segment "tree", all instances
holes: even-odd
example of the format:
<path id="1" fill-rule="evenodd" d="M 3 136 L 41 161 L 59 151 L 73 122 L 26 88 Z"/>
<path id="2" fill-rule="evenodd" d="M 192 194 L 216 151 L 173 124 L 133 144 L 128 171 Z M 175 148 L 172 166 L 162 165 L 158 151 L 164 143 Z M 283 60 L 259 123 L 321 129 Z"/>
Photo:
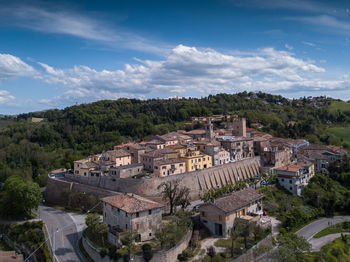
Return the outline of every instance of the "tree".
<path id="1" fill-rule="evenodd" d="M 236 239 L 240 234 L 235 226 L 235 225 L 231 228 L 230 232 L 231 244 L 231 257 L 235 256 L 234 255 L 234 243 Z"/>
<path id="2" fill-rule="evenodd" d="M 240 235 L 244 238 L 244 241 L 245 249 L 247 249 L 247 239 L 252 232 L 252 230 L 254 225 L 252 222 L 242 219 L 237 218 L 236 221 L 237 221 L 235 226 Z"/>
<path id="3" fill-rule="evenodd" d="M 152 259 L 153 255 L 152 247 L 151 245 L 146 243 L 147 244 L 142 245 L 143 257 L 146 262 L 150 261 Z"/>
<path id="4" fill-rule="evenodd" d="M 253 226 L 252 230 L 254 237 L 254 241 L 258 240 L 257 239 L 257 237 L 261 232 L 262 234 L 262 229 L 259 224 L 255 223 Z"/>
<path id="5" fill-rule="evenodd" d="M 134 254 L 135 249 L 135 245 L 134 243 L 136 240 L 138 236 L 137 232 L 133 231 L 130 231 L 125 237 L 121 239 L 122 244 L 126 246 L 128 253 L 129 258 L 133 252 Z"/>
<path id="6" fill-rule="evenodd" d="M 30 217 L 32 209 L 37 209 L 42 199 L 40 190 L 39 185 L 35 183 L 25 179 L 19 176 L 10 176 L 5 182 L 4 188 L 4 192 L 2 198 L 2 204 L 1 213 L 8 216 L 13 217 Z"/>
<path id="7" fill-rule="evenodd" d="M 100 223 L 100 216 L 96 213 L 89 213 L 86 218 L 85 221 L 85 222 L 89 229 L 90 228 L 93 234 L 95 233 L 95 228 L 98 223 Z"/>
<path id="8" fill-rule="evenodd" d="M 103 247 L 104 245 L 104 239 L 106 234 L 108 233 L 109 229 L 108 225 L 104 223 L 103 223 L 100 222 L 95 225 L 95 232 L 96 234 L 101 236 Z"/>
<path id="9" fill-rule="evenodd" d="M 280 234 L 277 239 L 278 243 L 278 247 L 276 251 L 272 253 L 272 257 L 277 261 L 293 262 L 306 261 L 305 258 L 305 254 L 309 253 L 311 249 L 311 245 L 308 243 L 306 239 L 297 235 L 293 233 L 287 233 L 283 234 Z"/>
<path id="10" fill-rule="evenodd" d="M 170 214 L 174 214 L 174 209 L 176 205 L 180 205 L 184 208 L 188 206 L 190 204 L 188 196 L 189 196 L 189 188 L 180 186 L 180 181 L 178 180 L 174 180 L 176 181 L 170 181 L 161 183 L 158 187 L 158 189 L 162 189 L 161 193 L 162 195 L 163 200 L 168 202 L 170 207 Z"/>

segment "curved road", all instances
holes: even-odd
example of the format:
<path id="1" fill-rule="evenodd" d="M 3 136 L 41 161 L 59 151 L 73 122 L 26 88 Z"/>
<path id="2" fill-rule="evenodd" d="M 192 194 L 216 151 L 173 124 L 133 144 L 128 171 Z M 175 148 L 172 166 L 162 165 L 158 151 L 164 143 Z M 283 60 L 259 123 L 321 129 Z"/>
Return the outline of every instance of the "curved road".
<path id="1" fill-rule="evenodd" d="M 85 215 L 73 213 L 69 213 L 46 206 L 39 206 L 39 215 L 40 217 L 46 225 L 50 235 L 51 243 L 53 242 L 53 235 L 55 235 L 54 243 L 55 247 L 55 255 L 58 262 L 68 262 L 85 261 L 79 251 L 78 242 L 81 236 L 83 229 L 86 227 L 85 222 Z"/>
<path id="2" fill-rule="evenodd" d="M 296 235 L 303 236 L 312 246 L 312 251 L 319 251 L 321 247 L 329 243 L 330 243 L 337 238 L 340 237 L 340 233 L 338 237 L 336 236 L 339 234 L 333 234 L 319 238 L 313 238 L 314 235 L 320 231 L 328 227 L 329 226 L 328 222 L 329 224 L 334 225 L 338 223 L 346 221 L 350 221 L 350 216 L 335 216 L 337 217 L 329 218 L 323 218 L 319 220 L 313 222 L 304 227 L 295 233 L 298 234 Z"/>

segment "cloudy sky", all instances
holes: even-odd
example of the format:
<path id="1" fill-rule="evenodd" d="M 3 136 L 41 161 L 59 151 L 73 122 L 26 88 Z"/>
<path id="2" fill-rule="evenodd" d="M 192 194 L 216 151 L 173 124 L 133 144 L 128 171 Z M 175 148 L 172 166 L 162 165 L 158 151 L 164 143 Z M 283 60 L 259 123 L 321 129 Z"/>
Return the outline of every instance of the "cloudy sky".
<path id="1" fill-rule="evenodd" d="M 350 67 L 350 2 L 332 1 L 285 0 L 174 0 L 170 1 L 158 0 L 139 1 L 129 0 L 103 1 L 32 1 L 0 0 L 0 114 L 14 114 L 51 108 L 57 108 L 104 99 L 116 99 L 122 97 L 140 98 L 199 97 L 223 92 L 232 93 L 244 91 L 262 91 L 289 97 L 314 96 L 325 95 L 346 100 L 350 99 L 350 79 L 348 75 Z"/>

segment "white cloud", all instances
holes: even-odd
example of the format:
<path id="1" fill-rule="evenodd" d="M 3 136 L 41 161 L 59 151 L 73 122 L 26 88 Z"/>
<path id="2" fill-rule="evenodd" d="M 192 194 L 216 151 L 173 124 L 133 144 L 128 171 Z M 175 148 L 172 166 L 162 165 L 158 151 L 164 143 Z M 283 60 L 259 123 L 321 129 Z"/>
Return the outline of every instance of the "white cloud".
<path id="1" fill-rule="evenodd" d="M 36 72 L 34 68 L 24 62 L 19 58 L 15 56 L 8 54 L 0 54 L 0 80 L 3 80 L 15 77 L 24 76 L 32 76 L 36 74 Z"/>
<path id="2" fill-rule="evenodd" d="M 293 46 L 291 46 L 287 44 L 285 44 L 285 48 L 291 51 L 292 50 L 294 49 Z"/>
<path id="3" fill-rule="evenodd" d="M 315 47 L 317 45 L 311 42 L 303 41 L 302 41 L 302 44 L 312 47 Z"/>
<path id="4" fill-rule="evenodd" d="M 15 97 L 11 95 L 8 91 L 4 90 L 0 90 L 0 104 L 5 104 L 9 102 L 14 100 L 15 98 Z"/>
<path id="5" fill-rule="evenodd" d="M 49 8 L 45 5 L 35 6 L 31 6 L 26 4 L 14 5 L 9 4 L 0 6 L 0 16 L 4 23 L 9 23 L 16 26 L 36 31 L 47 33 L 68 35 L 102 44 L 111 48 L 122 48 L 159 54 L 164 54 L 169 50 L 169 46 L 159 41 L 152 41 L 141 36 L 119 28 L 112 28 L 109 24 L 94 18 L 95 17 L 77 13 L 68 8 L 58 7 L 54 7 Z"/>
<path id="6" fill-rule="evenodd" d="M 272 48 L 264 48 L 251 53 L 224 54 L 211 49 L 201 49 L 180 45 L 171 51 L 167 57 L 159 61 L 134 59 L 139 63 L 131 64 L 126 64 L 124 69 L 112 71 L 106 70 L 98 71 L 86 66 L 75 66 L 69 69 L 58 69 L 43 63 L 39 63 L 44 69 L 41 79 L 47 83 L 63 85 L 69 89 L 64 93 L 64 98 L 75 99 L 97 99 L 126 97 L 144 97 L 171 96 L 175 95 L 184 96 L 190 95 L 199 96 L 222 92 L 230 93 L 243 91 L 290 92 L 328 90 L 347 90 L 350 82 L 346 79 L 338 80 L 321 80 L 318 76 L 322 77 L 325 69 L 316 65 L 311 61 L 307 61 L 297 58 L 292 53 L 285 51 L 279 51 Z"/>
<path id="7" fill-rule="evenodd" d="M 349 35 L 350 33 L 350 23 L 346 21 L 344 21 L 338 18 L 328 15 L 321 15 L 317 16 L 297 17 L 291 19 L 293 20 L 313 25 L 319 27 L 324 27 L 330 29 L 332 29 L 332 33 L 335 33 Z M 306 44 L 307 42 L 303 43 Z"/>

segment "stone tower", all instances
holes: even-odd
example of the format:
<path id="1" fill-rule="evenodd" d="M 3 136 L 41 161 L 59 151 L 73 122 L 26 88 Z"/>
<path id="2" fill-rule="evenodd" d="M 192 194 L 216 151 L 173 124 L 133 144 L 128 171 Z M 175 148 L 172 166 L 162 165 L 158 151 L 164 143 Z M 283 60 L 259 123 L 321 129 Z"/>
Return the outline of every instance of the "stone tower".
<path id="1" fill-rule="evenodd" d="M 206 138 L 211 141 L 212 140 L 214 139 L 214 135 L 213 126 L 211 122 L 211 118 L 209 117 L 208 116 L 207 121 L 205 128 L 206 134 Z"/>
<path id="2" fill-rule="evenodd" d="M 246 119 L 244 118 L 236 118 L 235 120 L 234 118 L 231 124 L 232 134 L 234 136 L 239 136 L 246 137 Z"/>

